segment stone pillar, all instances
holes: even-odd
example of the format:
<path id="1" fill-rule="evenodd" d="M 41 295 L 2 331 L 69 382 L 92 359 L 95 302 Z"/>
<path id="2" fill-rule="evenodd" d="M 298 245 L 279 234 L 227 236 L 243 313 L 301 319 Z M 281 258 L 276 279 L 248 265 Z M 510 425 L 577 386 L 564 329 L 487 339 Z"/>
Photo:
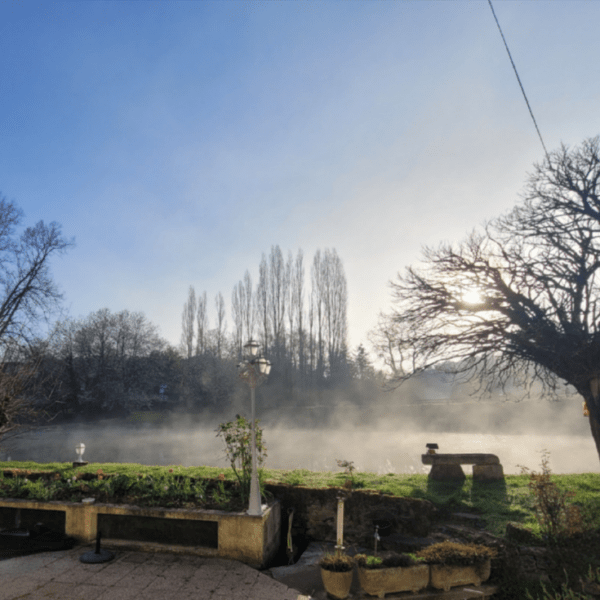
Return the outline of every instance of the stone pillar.
<path id="1" fill-rule="evenodd" d="M 475 464 L 473 467 L 473 481 L 485 481 L 502 480 L 504 479 L 503 468 L 501 464 Z"/>
<path id="2" fill-rule="evenodd" d="M 433 465 L 429 474 L 430 479 L 438 481 L 462 481 L 466 479 L 465 475 L 460 464 L 455 464 L 439 463 Z"/>

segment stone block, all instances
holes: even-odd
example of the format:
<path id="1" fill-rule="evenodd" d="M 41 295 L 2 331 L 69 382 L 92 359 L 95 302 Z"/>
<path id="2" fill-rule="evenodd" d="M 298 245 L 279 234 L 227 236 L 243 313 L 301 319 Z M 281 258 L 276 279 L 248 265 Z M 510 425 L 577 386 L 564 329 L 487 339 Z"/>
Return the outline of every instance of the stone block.
<path id="1" fill-rule="evenodd" d="M 446 464 L 499 464 L 499 460 L 498 456 L 492 454 L 476 453 L 443 453 L 439 454 L 422 454 L 422 463 L 427 465 Z"/>
<path id="2" fill-rule="evenodd" d="M 466 478 L 461 466 L 457 464 L 442 463 L 433 465 L 429 474 L 429 478 L 436 481 L 462 481 Z"/>
<path id="3" fill-rule="evenodd" d="M 503 480 L 504 478 L 503 468 L 501 464 L 475 464 L 473 467 L 473 481 L 484 481 Z"/>

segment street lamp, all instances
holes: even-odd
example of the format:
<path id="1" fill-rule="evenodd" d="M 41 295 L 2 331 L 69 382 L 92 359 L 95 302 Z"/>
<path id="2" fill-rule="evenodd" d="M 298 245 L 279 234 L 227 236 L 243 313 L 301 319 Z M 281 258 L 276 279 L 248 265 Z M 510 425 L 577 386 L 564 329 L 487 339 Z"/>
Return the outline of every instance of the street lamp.
<path id="1" fill-rule="evenodd" d="M 258 356 L 259 344 L 251 339 L 244 347 L 248 357 L 238 365 L 239 375 L 250 387 L 251 397 L 252 468 L 250 493 L 248 515 L 258 516 L 262 515 L 260 492 L 258 481 L 255 430 L 255 388 L 267 378 L 271 368 L 271 364 L 267 359 L 262 356 Z"/>

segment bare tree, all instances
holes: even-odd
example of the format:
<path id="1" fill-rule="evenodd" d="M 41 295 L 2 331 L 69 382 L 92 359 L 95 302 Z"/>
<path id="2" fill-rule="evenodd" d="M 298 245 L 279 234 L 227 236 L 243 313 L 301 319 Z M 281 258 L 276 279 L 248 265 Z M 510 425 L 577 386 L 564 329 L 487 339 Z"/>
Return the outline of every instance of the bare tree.
<path id="1" fill-rule="evenodd" d="M 201 355 L 206 351 L 207 343 L 208 322 L 207 309 L 207 295 L 205 290 L 202 295 L 198 298 L 197 309 L 197 337 L 196 354 Z"/>
<path id="2" fill-rule="evenodd" d="M 270 346 L 270 331 L 269 308 L 269 294 L 268 290 L 269 284 L 269 274 L 267 262 L 265 255 L 263 253 L 259 268 L 259 280 L 255 291 L 254 304 L 259 325 L 261 329 L 261 340 L 264 353 L 268 353 Z"/>
<path id="3" fill-rule="evenodd" d="M 283 254 L 279 246 L 273 246 L 269 258 L 268 299 L 268 304 L 270 328 L 273 338 L 272 349 L 274 350 L 276 359 L 281 361 L 285 348 L 285 318 L 287 294 L 287 290 L 289 286 L 289 281 L 287 277 Z"/>
<path id="4" fill-rule="evenodd" d="M 239 281 L 233 288 L 231 305 L 233 324 L 233 331 L 234 343 L 238 356 L 241 356 L 242 352 L 243 344 L 243 302 L 244 289 L 243 282 Z"/>
<path id="5" fill-rule="evenodd" d="M 285 268 L 287 284 L 286 300 L 288 323 L 288 341 L 287 346 L 290 366 L 293 371 L 297 368 L 296 341 L 295 320 L 297 316 L 294 306 L 294 288 L 293 284 L 294 268 L 294 259 L 291 251 L 289 250 Z"/>
<path id="6" fill-rule="evenodd" d="M 226 320 L 224 299 L 221 292 L 219 292 L 215 298 L 215 302 L 217 318 L 217 326 L 215 332 L 215 337 L 216 355 L 220 360 L 222 357 L 222 353 L 224 346 L 226 331 Z"/>
<path id="7" fill-rule="evenodd" d="M 149 370 L 147 358 L 153 353 L 162 351 L 167 344 L 160 337 L 155 326 L 149 322 L 143 314 L 124 311 L 114 314 L 107 309 L 101 309 L 80 320 L 69 320 L 60 325 L 61 333 L 55 354 L 72 363 L 74 382 L 68 384 L 76 390 L 77 404 L 85 410 L 109 411 L 118 407 L 128 410 L 150 404 L 149 392 L 154 376 Z"/>
<path id="8" fill-rule="evenodd" d="M 28 227 L 18 237 L 15 232 L 23 216 L 22 210 L 4 198 L 0 198 L 0 385 L 0 438 L 20 428 L 19 417 L 34 418 L 38 412 L 31 403 L 31 381 L 36 377 L 38 361 L 23 358 L 23 353 L 37 341 L 37 326 L 41 320 L 48 320 L 62 298 L 50 275 L 49 262 L 53 255 L 62 253 L 74 243 L 62 237 L 60 226 L 53 222 L 47 225 L 40 221 L 32 227 Z M 25 395 L 24 390 L 29 390 L 29 396 Z"/>
<path id="9" fill-rule="evenodd" d="M 317 335 L 316 347 L 317 351 L 317 370 L 320 376 L 324 375 L 326 366 L 330 375 L 335 371 L 340 369 L 346 358 L 347 304 L 347 285 L 342 263 L 335 250 L 326 249 L 322 255 L 319 249 L 314 258 L 312 272 L 312 285 L 311 300 L 316 319 Z"/>
<path id="10" fill-rule="evenodd" d="M 194 287 L 190 285 L 188 295 L 188 299 L 185 304 L 182 315 L 182 331 L 181 342 L 184 352 L 186 352 L 188 358 L 191 358 L 193 354 L 194 328 L 194 323 L 197 307 L 195 292 Z"/>
<path id="11" fill-rule="evenodd" d="M 391 332 L 399 324 L 404 337 L 396 342 L 412 367 L 400 380 L 426 369 L 452 361 L 451 370 L 467 379 L 477 378 L 485 389 L 515 381 L 523 386 L 538 380 L 549 390 L 555 390 L 559 380 L 572 386 L 585 400 L 589 409 L 591 431 L 600 456 L 600 403 L 598 396 L 600 365 L 600 289 L 598 279 L 600 264 L 600 226 L 598 137 L 584 142 L 581 147 L 571 151 L 564 147 L 550 155 L 529 177 L 523 201 L 507 215 L 491 222 L 456 246 L 445 244 L 436 249 L 425 249 L 423 268 L 410 268 L 393 283 L 395 309 L 384 323 Z"/>
<path id="12" fill-rule="evenodd" d="M 253 297 L 253 286 L 251 277 L 249 272 L 246 270 L 243 281 L 243 293 L 241 296 L 241 304 L 244 326 L 244 340 L 249 340 L 253 337 L 255 316 Z"/>
<path id="13" fill-rule="evenodd" d="M 15 204 L 3 198 L 0 201 L 0 288 L 2 295 L 0 299 L 0 343 L 4 345 L 12 343 L 26 343 L 37 336 L 33 328 L 41 318 L 48 317 L 51 310 L 57 307 L 62 296 L 58 291 L 50 275 L 49 262 L 53 255 L 62 253 L 74 243 L 62 237 L 59 224 L 53 222 L 46 226 L 41 220 L 35 226 L 26 228 L 18 239 L 15 235 L 15 228 L 20 224 L 23 213 Z"/>
<path id="14" fill-rule="evenodd" d="M 239 356 L 243 351 L 243 344 L 252 338 L 254 326 L 254 305 L 253 300 L 252 279 L 247 269 L 242 280 L 234 287 L 232 295 L 232 314 L 234 322 L 234 340 Z"/>
<path id="15" fill-rule="evenodd" d="M 324 294 L 325 282 L 323 281 L 324 273 L 324 268 L 320 248 L 315 252 L 311 272 L 311 303 L 310 307 L 311 317 L 311 323 L 316 329 L 314 346 L 316 357 L 316 371 L 318 377 L 323 377 L 325 369 L 324 350 L 323 344 L 324 312 L 325 292 Z"/>
<path id="16" fill-rule="evenodd" d="M 378 326 L 373 331 L 369 333 L 369 341 L 374 351 L 376 356 L 385 366 L 391 374 L 393 380 L 399 381 L 406 373 L 406 369 L 411 369 L 407 362 L 405 343 L 408 335 L 402 331 L 402 321 L 399 319 L 391 319 L 385 315 L 380 315 Z"/>
<path id="17" fill-rule="evenodd" d="M 297 353 L 298 357 L 298 366 L 301 381 L 305 378 L 306 362 L 305 350 L 306 344 L 306 334 L 304 330 L 304 278 L 305 276 L 303 262 L 303 251 L 300 249 L 297 254 L 291 278 L 291 300 L 290 311 L 295 314 L 296 334 L 298 349 Z"/>
<path id="18" fill-rule="evenodd" d="M 12 438 L 22 435 L 33 428 L 29 425 L 48 415 L 36 405 L 35 398 L 38 387 L 40 356 L 35 360 L 20 361 L 15 362 L 9 361 L 6 355 L 0 367 L 0 440 L 4 444 Z"/>
<path id="19" fill-rule="evenodd" d="M 326 295 L 325 302 L 326 335 L 329 367 L 331 373 L 340 372 L 343 368 L 347 359 L 346 352 L 347 320 L 347 285 L 342 262 L 335 250 L 326 249 L 324 259 L 324 275 Z"/>

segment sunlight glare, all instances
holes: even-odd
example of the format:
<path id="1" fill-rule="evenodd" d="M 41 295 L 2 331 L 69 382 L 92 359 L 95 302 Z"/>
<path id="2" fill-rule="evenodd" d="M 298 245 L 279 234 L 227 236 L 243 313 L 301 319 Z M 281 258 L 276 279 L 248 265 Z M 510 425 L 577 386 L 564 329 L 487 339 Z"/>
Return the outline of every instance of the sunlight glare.
<path id="1" fill-rule="evenodd" d="M 480 304 L 483 300 L 481 294 L 476 289 L 472 289 L 465 292 L 462 296 L 463 302 L 467 304 L 473 305 Z"/>

